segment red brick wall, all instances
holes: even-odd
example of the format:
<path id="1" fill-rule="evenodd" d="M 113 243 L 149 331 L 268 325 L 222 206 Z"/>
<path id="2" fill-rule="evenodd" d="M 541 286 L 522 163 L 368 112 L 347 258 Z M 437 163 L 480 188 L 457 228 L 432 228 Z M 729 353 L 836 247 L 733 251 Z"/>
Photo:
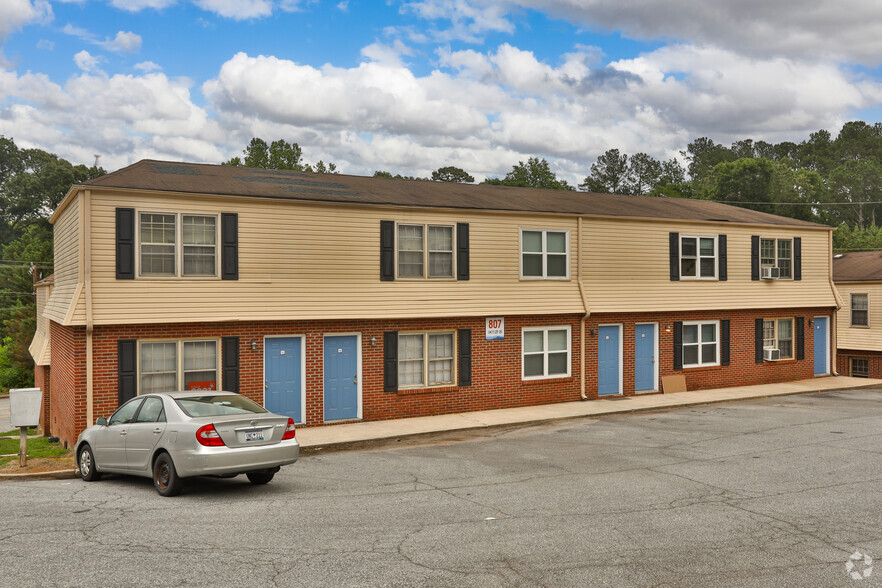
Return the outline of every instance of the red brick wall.
<path id="1" fill-rule="evenodd" d="M 85 327 L 65 327 L 50 320 L 51 354 L 50 387 L 50 418 L 49 429 L 53 435 L 58 436 L 63 443 L 72 446 L 78 435 L 86 426 L 86 362 Z"/>
<path id="2" fill-rule="evenodd" d="M 117 340 L 122 339 L 178 339 L 232 336 L 240 337 L 240 392 L 261 403 L 263 399 L 263 337 L 275 335 L 306 335 L 306 425 L 323 425 L 323 335 L 339 333 L 362 333 L 362 400 L 364 420 L 378 420 L 570 401 L 580 399 L 580 315 L 506 317 L 504 341 L 485 341 L 484 334 L 485 318 L 427 319 L 372 321 L 362 320 L 133 325 L 96 327 L 94 334 L 94 388 L 95 416 L 107 416 L 117 407 Z M 597 336 L 590 336 L 588 330 L 602 324 L 623 323 L 623 394 L 633 395 L 635 323 L 659 322 L 659 378 L 675 373 L 684 375 L 689 389 L 739 386 L 804 379 L 813 377 L 813 345 L 809 317 L 832 314 L 832 308 L 811 309 L 714 312 L 601 314 L 591 315 L 586 326 L 587 347 L 586 368 L 588 397 L 597 397 Z M 411 331 L 472 328 L 473 386 L 383 392 L 383 332 L 388 330 Z M 673 334 L 664 329 L 676 321 L 730 319 L 731 365 L 673 371 Z M 526 381 L 521 380 L 521 328 L 528 326 L 571 326 L 571 377 Z M 754 363 L 754 319 L 762 317 L 805 316 L 805 360 Z M 54 424 L 61 420 L 55 398 L 64 401 L 59 373 L 71 370 L 70 362 L 62 367 L 55 353 L 56 338 L 53 330 L 52 411 Z M 84 346 L 81 341 L 83 361 L 77 366 L 83 382 L 71 438 L 85 425 L 85 389 Z M 258 347 L 251 350 L 252 339 Z"/>
<path id="3" fill-rule="evenodd" d="M 49 366 L 45 366 L 35 365 L 34 374 L 35 381 L 34 386 L 38 388 L 42 391 L 42 402 L 40 424 L 44 434 L 50 434 L 50 387 L 50 370 Z"/>
<path id="4" fill-rule="evenodd" d="M 839 349 L 837 353 L 837 370 L 840 375 L 847 376 L 851 376 L 850 359 L 853 358 L 867 359 L 869 371 L 868 378 L 882 378 L 882 352 L 874 351 Z"/>

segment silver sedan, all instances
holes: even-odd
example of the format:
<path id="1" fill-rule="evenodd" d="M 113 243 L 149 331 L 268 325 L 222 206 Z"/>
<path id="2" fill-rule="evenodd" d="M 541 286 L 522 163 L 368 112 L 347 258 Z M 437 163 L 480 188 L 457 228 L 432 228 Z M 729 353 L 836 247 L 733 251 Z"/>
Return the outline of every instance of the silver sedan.
<path id="1" fill-rule="evenodd" d="M 206 391 L 159 393 L 139 396 L 125 403 L 109 419 L 101 418 L 79 435 L 75 448 L 80 477 L 86 481 L 97 481 L 103 473 L 119 473 L 153 478 L 155 488 L 162 496 L 172 496 L 181 492 L 184 477 L 211 475 L 230 477 L 244 473 L 253 484 L 267 484 L 281 466 L 294 463 L 299 455 L 299 446 L 296 440 L 294 423 L 291 418 L 271 413 L 246 397 L 230 392 Z"/>

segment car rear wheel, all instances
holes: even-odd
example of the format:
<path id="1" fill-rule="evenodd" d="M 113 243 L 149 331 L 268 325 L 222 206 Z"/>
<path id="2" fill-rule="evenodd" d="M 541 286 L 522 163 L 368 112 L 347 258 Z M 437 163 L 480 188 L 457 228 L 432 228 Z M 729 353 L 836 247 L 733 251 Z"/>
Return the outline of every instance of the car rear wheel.
<path id="1" fill-rule="evenodd" d="M 178 476 L 173 462 L 171 458 L 167 453 L 163 452 L 156 458 L 153 469 L 153 479 L 155 488 L 160 495 L 168 497 L 177 495 L 181 492 L 183 484 L 183 480 Z"/>
<path id="2" fill-rule="evenodd" d="M 252 472 L 247 472 L 246 475 L 248 479 L 252 484 L 257 485 L 264 485 L 268 483 L 273 479 L 275 471 L 254 471 Z"/>
<path id="3" fill-rule="evenodd" d="M 88 482 L 100 480 L 101 476 L 101 472 L 96 469 L 94 457 L 91 447 L 87 444 L 84 444 L 80 449 L 77 458 L 77 463 L 80 476 L 83 480 Z"/>

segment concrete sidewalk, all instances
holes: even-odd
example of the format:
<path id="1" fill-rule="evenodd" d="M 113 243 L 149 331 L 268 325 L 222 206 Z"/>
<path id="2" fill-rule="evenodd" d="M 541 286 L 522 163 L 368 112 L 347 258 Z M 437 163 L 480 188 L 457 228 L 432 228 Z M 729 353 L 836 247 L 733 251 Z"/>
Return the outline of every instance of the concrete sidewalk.
<path id="1" fill-rule="evenodd" d="M 670 394 L 654 394 L 562 403 L 555 404 L 381 421 L 360 422 L 321 427 L 298 429 L 297 438 L 304 452 L 338 448 L 373 441 L 426 434 L 536 423 L 584 417 L 591 417 L 731 401 L 854 388 L 882 388 L 882 380 L 837 376 L 774 384 L 681 392 Z"/>

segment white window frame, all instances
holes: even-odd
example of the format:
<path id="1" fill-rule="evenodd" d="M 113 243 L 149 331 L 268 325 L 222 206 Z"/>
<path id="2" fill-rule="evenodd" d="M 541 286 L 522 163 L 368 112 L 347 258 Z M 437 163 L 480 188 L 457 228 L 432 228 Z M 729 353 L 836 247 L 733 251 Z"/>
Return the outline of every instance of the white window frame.
<path id="1" fill-rule="evenodd" d="M 523 327 L 521 331 L 521 371 L 522 381 L 567 378 L 571 376 L 572 366 L 572 338 L 571 327 L 568 325 L 558 325 L 556 326 L 530 327 Z M 548 331 L 565 330 L 567 343 L 566 352 L 567 356 L 566 365 L 567 369 L 565 374 L 548 374 Z M 535 376 L 529 376 L 525 375 L 525 334 L 529 332 L 543 332 L 543 374 Z M 530 355 L 538 355 L 540 352 L 530 352 Z M 560 353 L 560 350 L 556 350 L 551 353 Z"/>
<path id="2" fill-rule="evenodd" d="M 422 280 L 445 281 L 455 281 L 457 274 L 457 238 L 456 225 L 447 223 L 396 222 L 394 239 L 395 245 L 395 280 Z M 422 266 L 423 270 L 421 276 L 401 276 L 399 270 L 399 256 L 400 248 L 399 229 L 402 226 L 422 227 Z M 446 228 L 451 230 L 451 276 L 429 276 L 430 266 L 429 261 L 431 252 L 438 252 L 429 250 L 429 230 L 432 227 Z"/>
<path id="3" fill-rule="evenodd" d="M 414 389 L 435 388 L 456 386 L 458 381 L 458 339 L 456 330 L 429 330 L 431 331 L 401 332 L 398 333 L 399 341 L 402 336 L 416 336 L 421 335 L 423 340 L 422 371 L 422 382 L 417 384 L 405 385 L 400 385 L 399 390 Z M 451 335 L 452 339 L 451 378 L 450 382 L 436 383 L 429 383 L 429 362 L 435 360 L 443 360 L 448 358 L 429 358 L 429 335 Z M 399 382 L 401 381 L 401 377 L 400 366 L 402 361 L 399 351 L 399 356 L 396 362 L 396 366 Z"/>
<path id="4" fill-rule="evenodd" d="M 698 342 L 686 344 L 683 340 L 685 338 L 681 329 L 681 351 L 682 367 L 686 369 L 719 366 L 720 364 L 721 343 L 720 338 L 720 320 L 713 321 L 684 321 L 682 324 L 682 329 L 688 326 L 698 325 Z M 701 347 L 704 343 L 701 338 L 702 326 L 711 324 L 715 326 L 715 332 L 716 354 L 715 361 L 711 362 L 703 362 L 702 359 Z M 698 363 L 694 364 L 687 364 L 685 357 L 685 345 L 698 345 Z"/>
<path id="5" fill-rule="evenodd" d="M 780 268 L 779 263 L 779 242 L 786 241 L 790 243 L 789 276 L 780 277 L 779 279 L 793 280 L 794 258 L 793 238 L 776 238 L 762 237 L 761 235 L 760 240 L 759 252 L 760 258 L 760 268 Z M 763 263 L 762 246 L 763 241 L 774 241 L 774 264 Z"/>
<path id="6" fill-rule="evenodd" d="M 791 347 L 791 355 L 780 355 L 780 360 L 791 359 L 795 359 L 796 355 L 796 340 L 795 319 L 792 317 L 773 317 L 773 318 L 763 318 L 763 349 L 781 349 L 780 345 L 779 330 L 779 321 L 789 321 L 791 326 L 791 335 L 790 339 Z M 766 338 L 766 322 L 772 322 L 772 338 Z"/>
<path id="7" fill-rule="evenodd" d="M 184 343 L 209 342 L 215 342 L 216 362 L 215 368 L 216 374 L 216 390 L 222 390 L 222 379 L 221 366 L 222 362 L 221 351 L 221 338 L 209 338 L 163 339 L 144 339 L 138 340 L 136 362 L 138 395 L 142 395 L 142 378 L 143 374 L 141 368 L 141 348 L 143 344 L 162 343 L 174 343 L 176 347 L 176 369 L 175 373 L 176 391 L 184 390 L 183 386 L 184 378 L 184 360 L 183 355 Z"/>
<path id="8" fill-rule="evenodd" d="M 719 244 L 718 235 L 680 235 L 679 240 L 679 253 L 678 262 L 680 266 L 678 269 L 681 280 L 694 280 L 715 281 L 719 281 Z M 683 250 L 683 239 L 696 239 L 696 254 L 694 258 L 696 262 L 696 276 L 687 276 L 683 274 L 682 267 L 682 260 L 684 259 Z M 701 276 L 701 259 L 707 259 L 707 256 L 703 257 L 700 254 L 700 243 L 701 239 L 712 239 L 714 243 L 714 276 Z M 692 259 L 692 256 L 687 257 Z"/>
<path id="9" fill-rule="evenodd" d="M 519 257 L 520 279 L 525 280 L 569 280 L 571 259 L 570 252 L 570 231 L 567 229 L 549 229 L 527 228 L 520 228 L 519 239 Z M 540 252 L 525 252 L 523 248 L 525 232 L 538 232 L 542 234 L 542 276 L 530 276 L 524 275 L 524 255 L 529 254 L 536 255 Z M 565 239 L 565 250 L 564 254 L 566 258 L 565 264 L 566 272 L 564 276 L 548 276 L 548 261 L 547 233 L 560 233 L 564 235 Z M 549 253 L 552 255 L 560 255 L 560 253 Z"/>
<path id="10" fill-rule="evenodd" d="M 850 305 L 849 310 L 850 326 L 857 328 L 869 328 L 870 324 L 869 294 L 869 293 L 858 292 L 858 293 L 850 293 Z M 864 296 L 866 301 L 866 309 L 855 309 L 854 304 L 854 296 Z M 866 312 L 866 323 L 862 324 L 854 322 L 854 314 L 855 310 Z"/>
<path id="11" fill-rule="evenodd" d="M 220 280 L 219 268 L 220 264 L 220 214 L 193 212 L 175 212 L 151 210 L 137 210 L 136 215 L 136 220 L 135 224 L 137 249 L 136 261 L 136 279 L 161 280 L 183 279 L 188 280 Z M 175 268 L 174 275 L 168 274 L 143 274 L 141 269 L 142 261 L 141 216 L 145 214 L 170 215 L 175 216 L 175 239 L 174 248 Z M 183 221 L 183 216 L 210 217 L 215 219 L 214 275 L 185 275 L 183 271 L 184 260 Z"/>

